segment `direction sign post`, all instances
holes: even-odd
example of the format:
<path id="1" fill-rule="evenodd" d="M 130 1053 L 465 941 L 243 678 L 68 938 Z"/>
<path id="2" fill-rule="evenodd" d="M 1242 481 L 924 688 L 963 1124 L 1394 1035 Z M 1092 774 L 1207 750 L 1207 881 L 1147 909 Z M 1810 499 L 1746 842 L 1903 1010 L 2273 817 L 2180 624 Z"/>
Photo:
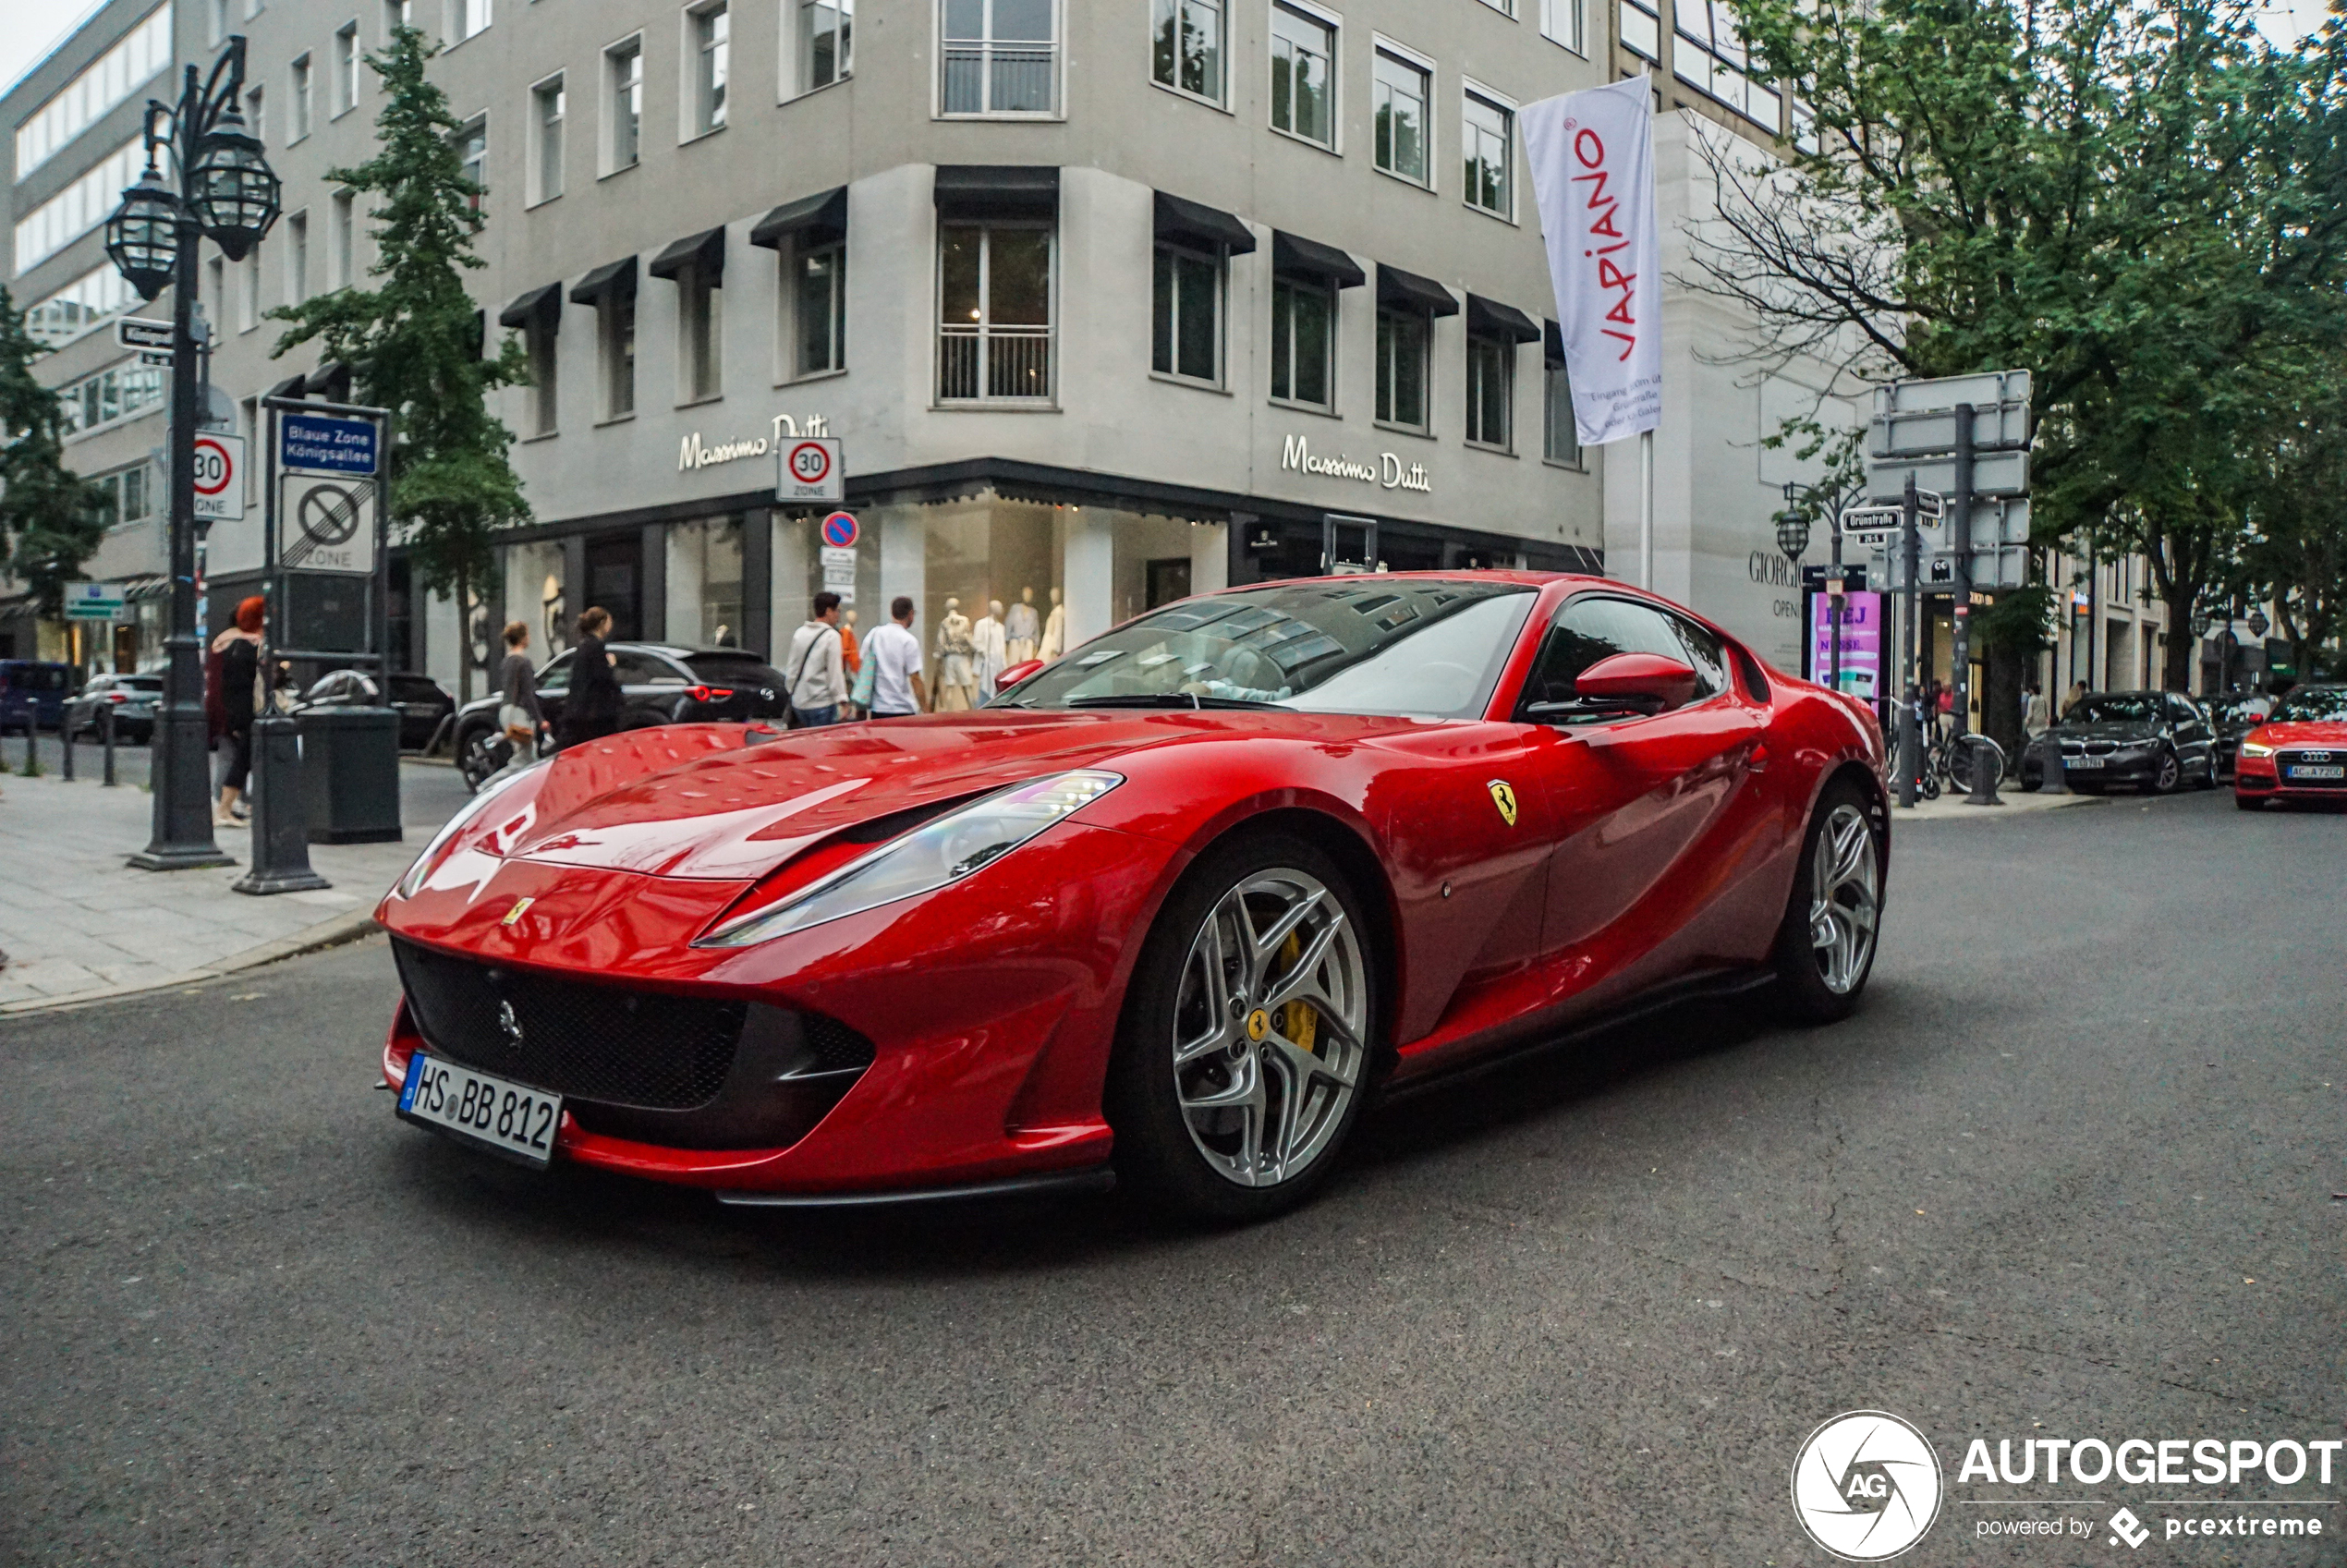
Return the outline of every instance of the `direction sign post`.
<path id="1" fill-rule="evenodd" d="M 66 618 L 74 621 L 110 621 L 117 617 L 126 604 L 125 585 L 120 582 L 79 582 L 65 585 L 63 592 Z"/>
<path id="2" fill-rule="evenodd" d="M 780 444 L 776 498 L 783 503 L 838 502 L 844 499 L 844 464 L 840 439 L 829 437 L 807 437 Z"/>
<path id="3" fill-rule="evenodd" d="M 170 356 L 174 347 L 174 330 L 171 322 L 134 318 L 117 320 L 116 334 L 118 345 L 123 347 Z"/>

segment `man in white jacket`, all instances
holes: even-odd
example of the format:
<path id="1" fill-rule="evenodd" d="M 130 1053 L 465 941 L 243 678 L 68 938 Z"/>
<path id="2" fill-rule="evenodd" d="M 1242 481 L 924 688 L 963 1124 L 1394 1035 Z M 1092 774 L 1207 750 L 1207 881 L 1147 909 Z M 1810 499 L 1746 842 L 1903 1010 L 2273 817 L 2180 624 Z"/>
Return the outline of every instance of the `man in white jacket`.
<path id="1" fill-rule="evenodd" d="M 813 616 L 795 632 L 785 662 L 788 681 L 787 699 L 801 728 L 827 725 L 839 722 L 839 710 L 848 694 L 844 667 L 844 642 L 838 628 L 840 595 L 828 590 L 818 593 L 812 602 Z"/>

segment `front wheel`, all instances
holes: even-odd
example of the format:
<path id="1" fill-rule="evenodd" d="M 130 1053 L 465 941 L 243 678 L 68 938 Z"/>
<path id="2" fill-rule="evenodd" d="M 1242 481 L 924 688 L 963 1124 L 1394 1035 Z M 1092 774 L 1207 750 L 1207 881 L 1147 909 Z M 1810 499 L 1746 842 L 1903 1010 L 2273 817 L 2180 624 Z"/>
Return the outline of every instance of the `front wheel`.
<path id="1" fill-rule="evenodd" d="M 1228 1222 L 1265 1219 L 1300 1204 L 1327 1180 L 1366 1095 L 1376 1038 L 1376 986 L 1361 906 L 1340 868 L 1316 846 L 1286 835 L 1248 835 L 1210 854 L 1185 880 L 1159 917 L 1136 971 L 1104 1095 L 1120 1183 L 1155 1208 L 1187 1219 Z"/>
<path id="2" fill-rule="evenodd" d="M 1830 785 L 1816 806 L 1806 837 L 1791 898 L 1776 943 L 1774 965 L 1783 1005 L 1794 1020 L 1811 1023 L 1835 1022 L 1850 1015 L 1870 975 L 1881 911 L 1884 842 L 1879 810 L 1858 786 L 1845 781 Z"/>
<path id="3" fill-rule="evenodd" d="M 511 743 L 499 732 L 485 726 L 468 731 L 457 743 L 457 767 L 469 793 L 477 792 L 485 781 L 503 768 L 511 759 Z"/>
<path id="4" fill-rule="evenodd" d="M 2172 795 L 2180 786 L 2182 776 L 2182 763 L 2173 750 L 2164 750 L 2160 753 L 2150 786 L 2152 793 L 2162 796 Z"/>

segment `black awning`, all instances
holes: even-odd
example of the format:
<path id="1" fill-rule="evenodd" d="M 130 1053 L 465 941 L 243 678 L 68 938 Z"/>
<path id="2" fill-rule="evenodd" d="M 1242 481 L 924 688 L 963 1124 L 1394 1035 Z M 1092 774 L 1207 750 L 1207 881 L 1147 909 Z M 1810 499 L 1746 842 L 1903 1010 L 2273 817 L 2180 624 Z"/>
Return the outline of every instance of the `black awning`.
<path id="1" fill-rule="evenodd" d="M 594 269 L 571 288 L 569 298 L 574 304 L 599 305 L 607 298 L 628 298 L 636 295 L 638 281 L 638 259 L 632 255 L 620 261 L 603 264 Z"/>
<path id="2" fill-rule="evenodd" d="M 1057 165 L 938 165 L 933 188 L 936 209 L 945 217 L 1051 217 L 1057 213 L 1060 171 Z"/>
<path id="3" fill-rule="evenodd" d="M 663 249 L 645 268 L 650 275 L 673 281 L 689 265 L 704 282 L 722 283 L 724 253 L 725 230 L 722 226 L 677 239 Z"/>
<path id="4" fill-rule="evenodd" d="M 844 241 L 847 228 L 847 188 L 845 185 L 774 207 L 751 230 L 748 238 L 752 245 L 779 249 L 786 238 L 797 236 L 801 246 L 826 245 Z"/>
<path id="5" fill-rule="evenodd" d="M 1366 274 L 1350 255 L 1341 249 L 1279 230 L 1273 230 L 1273 267 L 1276 273 L 1331 280 L 1339 287 L 1358 286 L 1366 281 Z"/>
<path id="6" fill-rule="evenodd" d="M 1544 321 L 1543 339 L 1545 362 L 1550 366 L 1566 364 L 1566 357 L 1559 323 L 1552 320 Z"/>
<path id="7" fill-rule="evenodd" d="M 501 311 L 497 321 L 502 327 L 518 330 L 534 328 L 547 330 L 558 330 L 562 305 L 562 284 L 555 282 L 529 290 L 518 296 Z"/>
<path id="8" fill-rule="evenodd" d="M 1251 253 L 1256 248 L 1256 238 L 1246 225 L 1234 214 L 1159 190 L 1154 193 L 1154 233 L 1158 238 L 1190 244 L 1210 249 L 1221 246 L 1233 254 Z"/>
<path id="9" fill-rule="evenodd" d="M 306 395 L 307 375 L 296 375 L 269 387 L 263 395 L 264 401 L 277 399 L 298 399 Z"/>
<path id="10" fill-rule="evenodd" d="M 353 377 L 353 368 L 344 361 L 326 361 L 304 380 L 302 395 L 309 396 L 322 395 L 332 401 L 345 403 L 349 402 Z"/>
<path id="11" fill-rule="evenodd" d="M 1469 292 L 1466 298 L 1467 326 L 1470 333 L 1486 337 L 1504 338 L 1517 344 L 1538 341 L 1543 336 L 1541 328 L 1523 312 L 1511 306 Z"/>
<path id="12" fill-rule="evenodd" d="M 1434 316 L 1447 316 L 1458 313 L 1459 304 L 1448 289 L 1435 281 L 1380 262 L 1378 267 L 1378 301 L 1382 306 L 1392 306 L 1421 310 Z"/>

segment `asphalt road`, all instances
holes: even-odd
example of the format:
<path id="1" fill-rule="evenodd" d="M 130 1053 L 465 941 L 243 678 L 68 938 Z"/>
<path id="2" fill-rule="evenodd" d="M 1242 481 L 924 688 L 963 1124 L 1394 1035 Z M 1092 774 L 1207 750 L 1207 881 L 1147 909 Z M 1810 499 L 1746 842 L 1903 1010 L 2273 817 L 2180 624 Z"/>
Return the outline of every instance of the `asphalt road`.
<path id="1" fill-rule="evenodd" d="M 0 1560 L 44 1563 L 1818 1563 L 1786 1496 L 1795 1447 L 1834 1412 L 1879 1406 L 1921 1425 L 1951 1473 L 1970 1436 L 2342 1436 L 2343 1003 L 2339 912 L 2347 818 L 2237 814 L 2222 794 L 1906 828 L 1897 845 L 1882 963 L 1858 1017 L 1819 1032 L 1781 1031 L 1745 1008 L 1693 1012 L 1376 1119 L 1331 1196 L 1286 1221 L 1239 1233 L 1171 1235 L 1135 1222 L 1112 1198 L 830 1219 L 724 1212 L 697 1197 L 577 1175 L 546 1179 L 473 1157 L 397 1123 L 370 1082 L 394 981 L 378 942 L 176 994 L 5 1025 L 0 1093 Z M 1952 1507 L 1906 1562 L 2340 1562 L 2346 1507 L 2322 1544 L 1980 1542 L 1977 1508 Z"/>

